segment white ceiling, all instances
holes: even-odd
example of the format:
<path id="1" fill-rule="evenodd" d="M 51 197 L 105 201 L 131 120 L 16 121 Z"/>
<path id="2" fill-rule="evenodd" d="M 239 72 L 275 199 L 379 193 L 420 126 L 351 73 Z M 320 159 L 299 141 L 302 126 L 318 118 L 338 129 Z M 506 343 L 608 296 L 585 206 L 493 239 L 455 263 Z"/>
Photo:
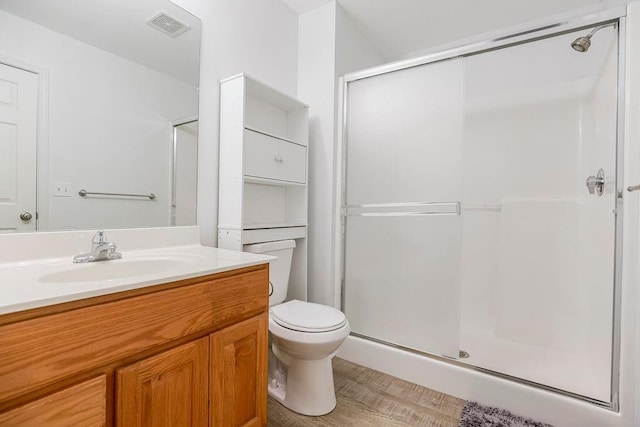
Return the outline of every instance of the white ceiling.
<path id="1" fill-rule="evenodd" d="M 200 20 L 166 0 L 0 0 L 0 10 L 4 11 L 115 54 L 195 85 L 198 85 L 199 66 Z M 190 30 L 174 38 L 160 32 L 147 25 L 146 21 L 162 10 L 190 26 Z"/>
<path id="2" fill-rule="evenodd" d="M 539 20 L 553 15 L 566 13 L 573 10 L 628 3 L 630 0 L 555 0 L 551 1 L 531 0 L 374 0 L 338 0 L 354 23 L 373 46 L 387 61 L 403 58 L 432 47 L 444 45 L 484 33 Z M 329 2 L 330 0 L 281 0 L 298 13 L 302 13 Z"/>
<path id="3" fill-rule="evenodd" d="M 166 0 L 0 0 L 0 9 L 129 59 L 189 82 L 198 82 L 199 20 Z M 338 0 L 356 26 L 387 61 L 405 57 L 432 47 L 444 45 L 483 33 L 541 19 L 553 15 L 581 8 L 626 3 L 630 0 L 557 0 L 551 1 L 525 0 Z M 145 22 L 159 10 L 166 10 L 195 28 L 173 39 L 149 27 Z M 301 14 L 334 0 L 281 0 L 296 13 Z M 131 43 L 132 39 L 143 43 Z"/>

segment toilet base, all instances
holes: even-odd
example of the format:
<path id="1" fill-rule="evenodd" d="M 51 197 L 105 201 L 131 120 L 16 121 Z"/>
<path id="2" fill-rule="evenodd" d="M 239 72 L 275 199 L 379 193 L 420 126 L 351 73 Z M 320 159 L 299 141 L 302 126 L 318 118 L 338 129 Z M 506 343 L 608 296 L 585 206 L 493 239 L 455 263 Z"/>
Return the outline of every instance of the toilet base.
<path id="1" fill-rule="evenodd" d="M 319 416 L 329 413 L 336 407 L 336 402 L 331 361 L 333 355 L 321 359 L 311 360 L 293 359 L 288 367 L 286 384 L 273 378 L 269 378 L 268 394 L 287 408 L 302 415 Z"/>

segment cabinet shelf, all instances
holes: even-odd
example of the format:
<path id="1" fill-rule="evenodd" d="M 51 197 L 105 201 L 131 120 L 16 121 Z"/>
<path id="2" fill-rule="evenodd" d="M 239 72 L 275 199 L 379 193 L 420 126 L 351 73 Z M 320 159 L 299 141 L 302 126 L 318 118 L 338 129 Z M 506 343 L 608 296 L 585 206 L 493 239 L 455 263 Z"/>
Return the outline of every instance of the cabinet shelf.
<path id="1" fill-rule="evenodd" d="M 269 223 L 271 224 L 265 223 L 267 224 L 246 224 L 241 228 L 244 230 L 267 229 L 281 228 L 302 227 L 306 227 L 308 223 Z"/>
<path id="2" fill-rule="evenodd" d="M 302 146 L 306 146 L 306 144 L 298 140 L 297 140 L 271 132 L 258 128 L 254 126 L 249 126 L 245 125 L 245 129 L 278 139 Z"/>
<path id="3" fill-rule="evenodd" d="M 304 183 L 289 181 L 280 180 L 267 178 L 256 177 L 248 175 L 244 175 L 244 182 L 263 185 L 284 186 L 306 187 L 306 183 Z"/>
<path id="4" fill-rule="evenodd" d="M 242 231 L 241 240 L 243 245 L 281 240 L 302 239 L 306 238 L 306 226 L 302 226 L 298 227 L 270 228 L 251 229 Z"/>

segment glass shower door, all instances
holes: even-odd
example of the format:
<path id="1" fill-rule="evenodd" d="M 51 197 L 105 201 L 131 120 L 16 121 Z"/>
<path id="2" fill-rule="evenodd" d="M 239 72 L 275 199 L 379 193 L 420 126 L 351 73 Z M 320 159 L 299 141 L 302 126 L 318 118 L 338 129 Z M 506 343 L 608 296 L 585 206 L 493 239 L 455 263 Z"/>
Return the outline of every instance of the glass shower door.
<path id="1" fill-rule="evenodd" d="M 460 201 L 462 197 L 463 75 L 462 59 L 457 58 L 349 82 L 346 131 L 346 179 L 343 212 L 345 219 L 344 309 L 354 333 L 415 350 L 458 358 L 460 306 L 459 262 L 461 249 L 462 227 Z"/>
<path id="2" fill-rule="evenodd" d="M 384 69 L 347 81 L 345 118 L 344 255 L 343 306 L 355 334 L 410 349 L 459 359 L 476 368 L 615 408 L 618 385 L 619 317 L 622 225 L 619 198 L 622 157 L 620 142 L 620 73 L 619 29 L 615 21 L 468 53 L 463 57 L 390 71 Z M 578 52 L 571 48 L 590 34 L 591 48 Z"/>
<path id="3" fill-rule="evenodd" d="M 612 393 L 612 350 L 616 220 L 618 43 L 616 26 L 600 27 L 588 52 L 576 52 L 571 47 L 573 41 L 588 34 L 591 29 L 562 34 L 487 52 L 465 58 L 465 122 L 463 166 L 463 239 L 461 263 L 461 348 L 471 356 L 464 360 L 469 364 L 600 401 L 610 402 Z"/>

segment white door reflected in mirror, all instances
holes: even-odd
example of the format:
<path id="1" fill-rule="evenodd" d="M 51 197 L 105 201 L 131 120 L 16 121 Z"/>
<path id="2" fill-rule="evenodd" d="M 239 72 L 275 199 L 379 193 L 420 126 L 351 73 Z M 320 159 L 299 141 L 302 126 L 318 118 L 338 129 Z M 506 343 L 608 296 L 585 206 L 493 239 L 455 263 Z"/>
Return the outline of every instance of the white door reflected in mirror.
<path id="1" fill-rule="evenodd" d="M 32 214 L 36 211 L 36 139 L 38 76 L 33 73 L 9 66 L 0 64 L 0 234 L 21 231 L 36 231 L 36 222 Z"/>

